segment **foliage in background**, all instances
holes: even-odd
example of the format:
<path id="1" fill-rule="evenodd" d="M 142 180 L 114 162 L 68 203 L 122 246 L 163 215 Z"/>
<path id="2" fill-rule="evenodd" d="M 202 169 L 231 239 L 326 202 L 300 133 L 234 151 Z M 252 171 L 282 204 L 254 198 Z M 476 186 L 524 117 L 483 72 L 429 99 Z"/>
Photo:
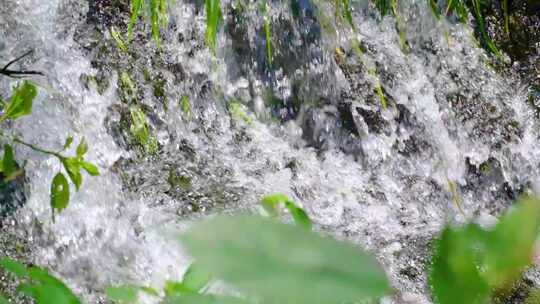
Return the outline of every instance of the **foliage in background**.
<path id="1" fill-rule="evenodd" d="M 189 120 L 191 119 L 192 111 L 191 107 L 191 103 L 188 95 L 183 95 L 180 99 L 180 107 L 186 119 Z"/>
<path id="2" fill-rule="evenodd" d="M 131 41 L 133 34 L 133 30 L 139 18 L 140 17 L 144 17 L 150 20 L 151 28 L 151 36 L 159 47 L 161 39 L 160 37 L 161 29 L 168 24 L 168 0 L 130 0 L 131 6 L 131 17 L 128 26 L 128 41 Z"/>
<path id="3" fill-rule="evenodd" d="M 273 57 L 272 34 L 272 18 L 269 11 L 269 5 L 267 1 L 265 0 L 261 5 L 261 10 L 263 14 L 263 19 L 264 25 L 263 25 L 265 36 L 265 43 L 267 60 L 270 67 L 272 65 Z"/>
<path id="4" fill-rule="evenodd" d="M 233 99 L 227 104 L 227 107 L 230 115 L 233 120 L 237 122 L 242 122 L 249 125 L 253 122 L 246 112 L 245 106 L 237 100 Z"/>
<path id="5" fill-rule="evenodd" d="M 60 151 L 56 151 L 48 150 L 27 142 L 15 135 L 5 133 L 0 130 L 0 137 L 12 144 L 17 144 L 25 146 L 35 151 L 57 158 L 77 190 L 79 190 L 82 183 L 82 170 L 86 171 L 89 175 L 94 176 L 99 175 L 99 170 L 95 165 L 85 160 L 85 156 L 89 148 L 83 137 L 76 149 L 76 156 L 67 156 L 62 153 L 69 149 L 73 142 L 73 137 L 68 137 L 63 147 Z M 31 114 L 33 102 L 37 94 L 37 89 L 35 85 L 29 81 L 25 81 L 15 88 L 11 97 L 9 103 L 3 102 L 0 106 L 0 110 L 4 111 L 0 118 L 0 123 L 7 121 L 13 121 Z M 69 185 L 65 176 L 61 171 L 52 180 L 50 196 L 50 203 L 54 220 L 54 212 L 60 212 L 68 206 L 70 194 Z M 12 146 L 9 144 L 4 144 L 3 157 L 0 163 L 0 174 L 3 178 L 4 183 L 11 181 L 22 173 L 23 169 L 16 162 Z"/>
<path id="6" fill-rule="evenodd" d="M 433 0 L 427 0 L 427 5 L 431 10 L 434 16 L 439 20 L 443 17 L 450 17 L 455 16 L 460 22 L 467 23 L 469 19 L 469 9 L 478 30 L 481 42 L 488 51 L 500 57 L 500 52 L 487 33 L 484 17 L 482 13 L 485 7 L 495 0 L 470 0 L 468 4 L 465 0 L 449 0 L 445 1 Z M 128 28 L 128 42 L 131 40 L 133 29 L 140 16 L 147 16 L 150 21 L 152 37 L 159 46 L 160 42 L 160 29 L 168 23 L 168 4 L 166 0 L 131 0 L 131 16 Z M 400 0 L 359 0 L 363 1 L 369 1 L 382 17 L 389 15 L 393 16 L 399 37 L 400 47 L 403 52 L 409 52 L 409 47 L 406 35 L 406 21 L 399 13 Z M 221 0 L 204 0 L 206 19 L 206 42 L 211 52 L 215 55 L 218 41 L 217 37 L 222 17 Z M 266 57 L 269 67 L 273 65 L 272 18 L 270 11 L 270 6 L 267 0 L 259 0 L 257 7 L 263 17 L 262 29 L 264 33 L 265 41 Z M 356 27 L 353 16 L 356 1 L 350 0 L 321 0 L 327 1 L 334 7 L 336 19 L 344 19 L 356 33 Z M 388 103 L 382 85 L 377 72 L 374 68 L 367 67 L 368 74 L 374 81 L 375 92 L 380 100 L 382 109 L 387 109 Z M 127 52 L 128 47 L 119 34 L 112 27 L 111 34 L 121 51 Z M 503 0 L 501 5 L 505 15 L 506 25 L 508 20 L 507 0 Z M 354 52 L 360 55 L 359 41 L 353 41 Z M 327 24 L 324 13 L 319 13 L 319 22 Z M 316 7 L 322 4 L 315 1 Z M 367 62 L 360 56 L 364 64 Z"/>
<path id="7" fill-rule="evenodd" d="M 218 26 L 222 15 L 221 10 L 221 5 L 220 0 L 205 0 L 206 18 L 206 37 L 207 45 L 215 55 L 217 40 Z"/>
<path id="8" fill-rule="evenodd" d="M 475 224 L 469 224 L 463 227 L 456 228 L 448 227 L 444 229 L 435 245 L 432 268 L 429 277 L 429 282 L 433 289 L 433 294 L 437 302 L 441 304 L 468 303 L 486 303 L 490 298 L 492 291 L 506 288 L 512 285 L 515 280 L 519 279 L 523 270 L 531 264 L 534 253 L 534 246 L 537 238 L 540 225 L 540 201 L 530 198 L 525 198 L 512 210 L 502 217 L 497 225 L 492 229 L 486 230 Z"/>
<path id="9" fill-rule="evenodd" d="M 146 114 L 138 107 L 135 106 L 130 109 L 131 121 L 130 131 L 136 141 L 147 154 L 155 154 L 158 152 L 159 146 L 156 138 L 150 133 L 149 128 L 149 123 Z"/>
<path id="10" fill-rule="evenodd" d="M 483 44 L 488 51 L 497 55 L 501 53 L 487 33 L 483 10 L 496 0 L 449 0 L 445 1 L 427 0 L 427 4 L 436 18 L 456 16 L 461 23 L 468 23 L 469 8 L 473 16 Z M 168 24 L 168 0 L 134 0 L 130 0 L 131 6 L 131 15 L 128 27 L 128 42 L 132 37 L 133 29 L 140 16 L 146 16 L 150 21 L 152 38 L 160 45 L 160 30 Z M 218 29 L 222 16 L 220 0 L 205 0 L 206 24 L 206 40 L 208 46 L 215 54 Z M 381 16 L 392 15 L 396 20 L 396 25 L 400 38 L 401 49 L 406 51 L 405 24 L 398 11 L 400 0 L 362 0 L 371 2 Z M 354 6 L 353 0 L 327 0 L 334 6 L 336 13 L 336 18 L 344 18 L 352 28 L 356 29 L 353 16 Z M 265 34 L 267 58 L 271 65 L 272 59 L 271 26 L 271 19 L 268 13 L 268 4 L 267 0 L 261 0 L 259 7 L 264 18 L 263 26 Z M 508 0 L 496 1 L 500 6 L 504 16 L 505 28 L 508 33 L 509 12 L 508 14 Z M 118 43 L 122 50 L 125 50 L 123 41 L 117 33 L 110 31 L 113 37 Z"/>
<path id="11" fill-rule="evenodd" d="M 501 53 L 489 35 L 487 29 L 485 19 L 483 12 L 486 8 L 493 4 L 500 5 L 501 9 L 503 12 L 506 25 L 509 18 L 507 0 L 498 1 L 492 0 L 450 0 L 441 3 L 446 3 L 446 7 L 444 11 L 444 15 L 449 17 L 453 15 L 462 23 L 468 23 L 469 10 L 474 18 L 473 20 L 480 35 L 480 39 L 483 46 L 487 51 L 499 57 Z M 443 16 L 442 7 L 438 5 L 438 1 L 434 0 L 428 0 L 428 4 L 429 4 L 435 17 L 439 19 Z"/>

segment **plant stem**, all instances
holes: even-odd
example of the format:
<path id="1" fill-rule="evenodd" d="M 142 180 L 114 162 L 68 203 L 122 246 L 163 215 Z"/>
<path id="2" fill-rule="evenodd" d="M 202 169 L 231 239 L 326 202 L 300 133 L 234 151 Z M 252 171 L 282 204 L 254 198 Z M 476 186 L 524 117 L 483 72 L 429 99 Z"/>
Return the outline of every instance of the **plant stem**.
<path id="1" fill-rule="evenodd" d="M 15 136 L 14 135 L 13 140 L 14 142 L 18 143 L 27 147 L 35 151 L 45 154 L 51 155 L 56 157 L 60 159 L 62 159 L 66 158 L 57 152 L 44 149 L 30 143 L 28 143 L 19 138 Z"/>
<path id="2" fill-rule="evenodd" d="M 453 4 L 453 0 L 449 0 L 447 6 L 445 13 L 446 17 L 448 15 L 451 9 Z"/>
<path id="3" fill-rule="evenodd" d="M 509 25 L 509 19 L 508 4 L 508 0 L 502 0 L 502 7 L 504 18 L 504 28 L 507 35 L 508 36 L 510 36 Z"/>
<path id="4" fill-rule="evenodd" d="M 27 142 L 23 140 L 16 136 L 10 136 L 0 132 L 0 136 L 12 141 L 12 142 L 20 144 L 29 148 L 37 152 L 54 156 L 61 160 L 65 159 L 65 157 L 59 153 L 57 152 L 41 148 L 33 144 Z"/>

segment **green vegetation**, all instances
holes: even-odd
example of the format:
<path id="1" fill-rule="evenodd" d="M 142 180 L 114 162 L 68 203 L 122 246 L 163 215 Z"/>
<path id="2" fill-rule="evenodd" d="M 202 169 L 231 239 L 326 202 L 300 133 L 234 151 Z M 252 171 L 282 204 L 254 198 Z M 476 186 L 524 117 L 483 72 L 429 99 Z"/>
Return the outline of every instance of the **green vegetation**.
<path id="1" fill-rule="evenodd" d="M 230 114 L 232 119 L 237 122 L 242 122 L 248 124 L 248 125 L 252 123 L 252 121 L 250 117 L 246 114 L 246 110 L 244 105 L 243 105 L 239 102 L 235 100 L 233 100 L 228 103 L 228 110 Z"/>
<path id="2" fill-rule="evenodd" d="M 385 274 L 374 258 L 356 246 L 321 235 L 311 230 L 311 222 L 306 213 L 284 194 L 273 194 L 263 198 L 261 203 L 271 217 L 267 218 L 253 215 L 217 216 L 205 221 L 193 224 L 189 230 L 180 236 L 181 243 L 195 259 L 180 281 L 168 281 L 161 292 L 151 287 L 130 284 L 106 288 L 105 293 L 110 300 L 116 303 L 138 303 L 139 293 L 144 293 L 165 303 L 281 303 L 317 304 L 370 302 L 392 293 Z M 493 291 L 504 289 L 520 278 L 522 271 L 530 265 L 540 224 L 540 201 L 526 197 L 504 216 L 494 228 L 486 230 L 475 224 L 468 224 L 462 227 L 446 227 L 435 242 L 433 261 L 428 280 L 432 287 L 435 303 L 444 304 L 456 303 L 479 304 L 488 302 Z M 0 261 L 0 266 L 19 279 L 18 292 L 33 298 L 37 304 L 70 303 L 81 303 L 65 284 L 39 267 L 27 267 L 15 261 L 5 258 Z M 236 290 L 234 294 L 211 294 L 208 288 L 214 279 L 226 282 Z M 284 206 L 292 215 L 296 225 L 283 224 L 276 220 L 280 206 Z M 533 291 L 526 303 L 535 303 L 539 293 Z"/>
<path id="3" fill-rule="evenodd" d="M 126 53 L 129 51 L 126 43 L 122 38 L 120 33 L 116 31 L 117 30 L 113 27 L 111 27 L 110 32 L 111 35 L 115 41 L 118 48 L 119 49 L 124 52 Z"/>
<path id="4" fill-rule="evenodd" d="M 500 52 L 487 33 L 483 12 L 484 8 L 491 4 L 495 0 L 446 0 L 444 15 L 437 0 L 427 0 L 427 4 L 436 19 L 440 19 L 444 16 L 450 17 L 454 14 L 462 23 L 467 23 L 469 9 L 474 17 L 475 24 L 480 34 L 482 42 L 486 49 L 493 54 L 499 55 Z M 132 39 L 133 30 L 139 18 L 144 15 L 149 16 L 151 27 L 151 36 L 159 46 L 161 29 L 168 24 L 168 5 L 167 0 L 130 0 L 131 8 L 131 17 L 128 26 L 128 42 Z M 222 15 L 220 0 L 205 0 L 206 24 L 206 43 L 215 55 L 218 30 Z M 405 22 L 398 12 L 399 0 L 370 0 L 381 16 L 392 15 L 396 20 L 396 25 L 400 38 L 401 49 L 406 52 Z M 353 29 L 357 29 L 353 17 L 353 4 L 351 0 L 328 0 L 334 6 L 336 13 L 336 18 L 344 18 Z M 269 9 L 267 0 L 262 0 L 259 8 L 264 17 L 264 28 L 268 61 L 271 65 L 272 59 L 271 26 L 271 19 L 267 13 Z M 504 15 L 506 32 L 509 32 L 508 0 L 503 0 L 499 2 Z M 125 51 L 127 47 L 118 33 L 111 29 L 111 33 L 121 50 Z"/>
<path id="5" fill-rule="evenodd" d="M 12 260 L 6 258 L 0 259 L 0 266 L 13 275 L 19 280 L 19 284 L 17 288 L 18 292 L 35 300 L 36 304 L 80 304 L 81 302 L 67 286 L 60 280 L 51 275 L 45 270 L 36 266 L 29 267 Z"/>
<path id="6" fill-rule="evenodd" d="M 435 18 L 439 20 L 443 17 L 450 17 L 455 16 L 461 23 L 468 23 L 468 13 L 471 12 L 483 46 L 499 58 L 501 54 L 487 32 L 483 12 L 484 8 L 491 4 L 492 0 L 451 0 L 445 1 L 427 0 L 427 4 Z M 128 28 L 128 41 L 131 40 L 133 29 L 139 17 L 146 13 L 150 18 L 152 36 L 159 47 L 160 39 L 160 29 L 166 25 L 168 19 L 167 0 L 131 0 L 131 17 Z M 389 15 L 394 17 L 399 38 L 400 47 L 403 52 L 408 52 L 409 48 L 406 35 L 406 21 L 399 13 L 400 0 L 370 0 L 382 17 Z M 204 0 L 206 16 L 206 44 L 215 55 L 218 40 L 217 36 L 222 17 L 221 0 Z M 269 4 L 266 0 L 260 0 L 258 8 L 263 16 L 263 27 L 267 60 L 269 67 L 273 65 L 272 21 Z M 336 22 L 339 18 L 345 20 L 354 32 L 357 31 L 353 16 L 354 4 L 352 0 L 328 0 L 335 10 Z M 381 82 L 374 67 L 370 68 L 366 66 L 369 73 L 374 79 L 375 92 L 379 99 L 382 108 L 386 109 L 388 105 Z M 121 51 L 127 52 L 127 47 L 118 33 L 111 29 L 112 35 Z M 508 24 L 509 20 L 507 0 L 502 0 L 501 5 L 505 20 L 505 27 L 508 32 Z M 318 16 L 323 27 L 333 27 L 323 12 L 319 12 Z M 353 47 L 359 45 L 359 41 L 353 41 Z M 293 6 L 293 15 L 299 9 Z M 316 1 L 316 5 L 320 6 L 322 4 Z M 358 54 L 362 53 L 354 51 Z M 366 64 L 365 60 L 361 60 Z"/>
<path id="7" fill-rule="evenodd" d="M 171 188 L 175 189 L 179 189 L 190 190 L 192 187 L 192 181 L 190 177 L 179 173 L 175 170 L 171 170 L 170 169 L 169 174 L 167 181 Z"/>
<path id="8" fill-rule="evenodd" d="M 188 95 L 183 95 L 180 100 L 180 106 L 183 113 L 186 119 L 188 120 L 191 118 L 192 112 L 191 107 L 191 103 Z"/>
<path id="9" fill-rule="evenodd" d="M 197 260 L 203 270 L 233 285 L 243 292 L 250 303 L 257 298 L 264 303 L 345 303 L 381 297 L 390 291 L 386 276 L 374 258 L 363 252 L 358 248 L 347 243 L 320 236 L 310 230 L 280 223 L 272 219 L 246 215 L 219 216 L 207 221 L 195 224 L 190 230 L 181 237 L 182 243 Z"/>
<path id="10" fill-rule="evenodd" d="M 116 303 L 137 303 L 140 291 L 168 303 L 252 303 L 256 301 L 291 303 L 339 303 L 378 298 L 391 291 L 385 274 L 374 258 L 355 246 L 319 235 L 311 230 L 311 223 L 306 213 L 287 197 L 281 194 L 275 194 L 263 198 L 262 204 L 271 214 L 277 216 L 277 207 L 283 203 L 295 218 L 296 226 L 279 223 L 275 218 L 264 218 L 252 215 L 220 216 L 208 221 L 194 224 L 189 231 L 181 235 L 180 239 L 196 260 L 188 268 L 181 281 L 168 281 L 161 293 L 149 286 L 127 285 L 106 288 L 105 292 L 108 298 Z M 0 266 L 20 280 L 18 291 L 34 299 L 37 304 L 68 303 L 81 303 L 61 281 L 36 267 L 27 267 L 15 261 L 5 258 L 0 261 Z M 213 278 L 228 282 L 243 293 L 243 297 L 209 294 L 206 290 Z"/>
<path id="11" fill-rule="evenodd" d="M 159 47 L 161 39 L 160 37 L 161 29 L 167 25 L 168 21 L 168 0 L 146 0 L 130 0 L 131 8 L 131 17 L 128 26 L 128 41 L 131 41 L 133 34 L 133 30 L 140 16 L 144 16 L 150 20 L 151 28 L 151 36 Z"/>
<path id="12" fill-rule="evenodd" d="M 261 5 L 263 14 L 264 22 L 265 41 L 266 51 L 267 60 L 270 67 L 272 65 L 273 57 L 272 41 L 271 22 L 271 17 L 269 11 L 269 6 L 267 1 L 264 1 Z"/>
<path id="13" fill-rule="evenodd" d="M 218 27 L 221 17 L 221 5 L 220 0 L 205 0 L 206 16 L 206 39 L 208 46 L 212 51 L 215 55 L 217 40 Z"/>
<path id="14" fill-rule="evenodd" d="M 309 230 L 313 227 L 311 221 L 303 209 L 298 207 L 296 203 L 283 194 L 272 194 L 274 195 L 269 195 L 263 198 L 261 202 L 262 205 L 269 215 L 273 217 L 278 217 L 280 210 L 280 206 L 283 205 L 288 210 L 296 224 Z"/>
<path id="15" fill-rule="evenodd" d="M 150 154 L 155 154 L 158 152 L 159 146 L 156 138 L 150 133 L 148 120 L 144 112 L 137 106 L 134 106 L 130 109 L 131 121 L 130 131 L 135 140 L 141 147 L 145 153 Z"/>
<path id="16" fill-rule="evenodd" d="M 6 183 L 14 179 L 24 171 L 16 162 L 12 146 L 14 144 L 22 145 L 35 151 L 57 158 L 77 190 L 80 189 L 82 182 L 82 170 L 86 171 L 89 175 L 94 176 L 99 175 L 99 170 L 95 165 L 85 160 L 85 156 L 89 148 L 83 137 L 77 147 L 75 156 L 67 156 L 63 154 L 70 147 L 73 142 L 73 137 L 68 137 L 63 147 L 60 151 L 56 151 L 48 150 L 27 142 L 16 135 L 12 134 L 7 134 L 0 130 L 0 137 L 11 144 L 4 144 L 3 155 L 2 161 L 0 167 L 0 174 L 3 178 L 2 182 Z M 22 84 L 15 88 L 9 103 L 3 103 L 4 114 L 0 118 L 0 122 L 16 120 L 31 114 L 34 99 L 37 95 L 37 89 L 35 85 L 28 81 L 23 81 Z M 58 172 L 52 182 L 50 196 L 53 219 L 55 211 L 60 212 L 68 206 L 70 194 L 67 179 L 62 172 Z"/>
<path id="17" fill-rule="evenodd" d="M 429 280 L 435 298 L 439 304 L 468 303 L 486 303 L 490 298 L 492 291 L 511 287 L 513 282 L 520 278 L 522 271 L 531 264 L 534 251 L 534 243 L 537 238 L 540 225 L 540 205 L 538 200 L 526 198 L 506 214 L 493 229 L 485 230 L 475 224 L 469 224 L 463 227 L 454 228 L 450 227 L 445 228 L 436 243 Z"/>
<path id="18" fill-rule="evenodd" d="M 505 21 L 505 28 L 508 34 L 508 22 L 509 18 L 508 11 L 508 5 L 507 0 L 498 1 L 490 0 L 448 0 L 445 13 L 446 16 L 453 14 L 463 23 L 467 23 L 469 9 L 474 17 L 475 25 L 480 34 L 481 41 L 486 50 L 500 58 L 500 51 L 492 40 L 488 33 L 487 33 L 485 20 L 483 10 L 494 3 L 499 3 L 503 12 Z M 440 13 L 433 0 L 429 0 L 433 11 L 436 16 L 440 18 Z"/>

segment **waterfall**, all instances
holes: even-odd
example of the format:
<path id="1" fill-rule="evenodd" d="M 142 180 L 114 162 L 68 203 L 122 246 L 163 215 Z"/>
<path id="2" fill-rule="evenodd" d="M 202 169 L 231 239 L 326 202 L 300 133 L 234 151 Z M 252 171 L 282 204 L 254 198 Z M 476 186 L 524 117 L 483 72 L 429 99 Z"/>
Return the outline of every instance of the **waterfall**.
<path id="1" fill-rule="evenodd" d="M 538 119 L 526 86 L 513 76 L 501 73 L 491 66 L 486 52 L 475 44 L 471 27 L 434 19 L 425 8 L 425 1 L 409 1 L 399 10 L 406 27 L 400 31 L 393 17 L 380 17 L 361 2 L 354 8 L 355 31 L 344 22 L 336 22 L 324 2 L 301 0 L 294 12 L 288 2 L 271 4 L 273 60 L 268 60 L 263 17 L 249 4 L 243 7 L 236 1 L 222 1 L 223 17 L 215 56 L 206 46 L 204 10 L 197 2 L 178 0 L 170 6 L 169 24 L 162 32 L 160 49 L 148 36 L 148 26 L 139 21 L 128 53 L 121 52 L 111 34 L 111 26 L 125 33 L 129 12 L 127 1 L 81 0 L 5 0 L 0 10 L 0 62 L 6 62 L 31 49 L 34 53 L 19 64 L 45 73 L 31 78 L 40 88 L 31 115 L 8 126 L 27 141 L 58 151 L 68 136 L 86 139 L 90 146 L 88 159 L 100 167 L 101 177 L 84 176 L 81 191 L 73 192 L 69 207 L 52 221 L 49 200 L 50 181 L 62 166 L 56 159 L 16 146 L 17 159 L 26 161 L 24 182 L 19 182 L 16 199 L 24 205 L 3 220 L 7 239 L 24 240 L 24 257 L 30 262 L 50 268 L 89 303 L 99 303 L 105 286 L 129 282 L 161 287 L 167 279 L 179 279 L 191 260 L 174 239 L 175 231 L 185 229 L 191 222 L 214 213 L 244 210 L 257 212 L 262 195 L 281 191 L 301 204 L 320 231 L 359 244 L 373 253 L 385 268 L 392 283 L 405 303 L 430 303 L 425 271 L 429 261 L 430 243 L 446 222 L 461 223 L 472 219 L 489 226 L 522 193 L 536 193 L 540 174 L 540 147 Z M 159 145 L 158 153 L 151 153 L 130 134 L 130 112 L 135 106 L 147 115 L 149 134 Z M 0 94 L 6 99 L 18 80 L 1 77 Z M 399 34 L 408 39 L 405 48 Z"/>

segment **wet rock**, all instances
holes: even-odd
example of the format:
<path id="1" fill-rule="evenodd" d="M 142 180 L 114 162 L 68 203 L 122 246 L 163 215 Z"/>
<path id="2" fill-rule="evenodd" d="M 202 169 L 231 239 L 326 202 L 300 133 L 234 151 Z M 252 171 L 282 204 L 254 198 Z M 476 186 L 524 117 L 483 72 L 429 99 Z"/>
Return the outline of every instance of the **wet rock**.
<path id="1" fill-rule="evenodd" d="M 27 233 L 23 232 L 17 220 L 11 217 L 6 218 L 0 217 L 0 255 L 2 259 L 6 257 L 27 265 L 31 265 L 31 244 L 30 237 Z M 18 293 L 16 288 L 18 283 L 13 275 L 0 268 L 0 294 L 8 297 L 15 304 L 27 304 L 34 303 L 26 297 L 22 296 Z"/>
<path id="2" fill-rule="evenodd" d="M 23 206 L 26 201 L 26 196 L 24 187 L 25 185 L 24 179 L 25 181 L 24 175 L 21 175 L 10 181 L 5 181 L 3 176 L 0 172 L 0 220 L 3 218 L 13 214 L 19 208 Z"/>
<path id="3" fill-rule="evenodd" d="M 493 300 L 493 304 L 518 304 L 529 303 L 527 300 L 532 291 L 537 287 L 535 283 L 531 280 L 527 278 L 523 278 L 506 289 L 497 291 L 495 295 Z"/>
<path id="4" fill-rule="evenodd" d="M 470 135 L 474 138 L 482 138 L 485 143 L 496 149 L 500 149 L 506 144 L 518 141 L 522 134 L 519 122 L 515 120 L 515 115 L 512 115 L 513 109 L 502 103 L 494 102 L 490 100 L 485 100 L 480 94 L 472 94 L 465 96 L 461 92 L 447 96 L 448 101 L 461 125 L 470 126 Z M 485 134 L 492 134 L 489 137 L 483 136 Z"/>
<path id="5" fill-rule="evenodd" d="M 499 2 L 493 2 L 485 11 L 489 34 L 494 40 L 496 44 L 503 52 L 509 56 L 511 60 L 510 67 L 524 82 L 534 87 L 540 87 L 540 7 L 539 1 L 529 0 L 516 0 L 512 1 L 508 1 L 509 6 L 508 11 L 508 27 L 506 27 L 505 18 L 505 14 Z"/>

